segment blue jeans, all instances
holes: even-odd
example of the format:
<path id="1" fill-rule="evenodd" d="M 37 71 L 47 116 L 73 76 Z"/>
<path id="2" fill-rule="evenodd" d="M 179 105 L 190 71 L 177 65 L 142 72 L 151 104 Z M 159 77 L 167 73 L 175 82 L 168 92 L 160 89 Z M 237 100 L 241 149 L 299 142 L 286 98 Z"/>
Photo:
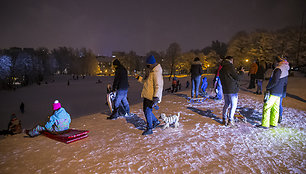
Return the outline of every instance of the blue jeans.
<path id="1" fill-rule="evenodd" d="M 262 86 L 263 80 L 259 79 L 257 79 L 257 92 L 262 92 Z"/>
<path id="2" fill-rule="evenodd" d="M 216 95 L 216 99 L 221 100 L 223 95 L 222 86 L 221 81 L 219 77 L 216 77 L 217 83 L 217 87 L 216 88 L 217 90 Z"/>
<path id="3" fill-rule="evenodd" d="M 234 121 L 234 117 L 235 111 L 237 107 L 238 99 L 238 95 L 237 93 L 235 94 L 224 94 L 224 98 L 225 102 L 223 109 L 223 113 L 222 115 L 224 120 L 226 120 L 228 118 L 230 122 L 233 121 Z"/>
<path id="4" fill-rule="evenodd" d="M 143 109 L 147 122 L 147 128 L 149 129 L 153 129 L 153 122 L 154 124 L 157 120 L 158 122 L 158 120 L 152 112 L 153 101 L 152 101 L 148 99 L 144 98 L 143 103 Z"/>
<path id="5" fill-rule="evenodd" d="M 195 97 L 194 96 L 194 92 L 195 92 L 195 96 L 197 99 L 198 95 L 198 92 L 201 80 L 201 76 L 199 76 L 191 78 L 192 89 L 191 92 L 191 98 Z"/>
<path id="6" fill-rule="evenodd" d="M 123 107 L 128 114 L 130 113 L 129 102 L 128 104 L 127 95 L 128 91 L 127 89 L 125 90 L 118 90 L 116 91 L 116 95 L 115 99 L 114 104 L 115 109 L 118 109 L 121 103 L 123 106 Z"/>
<path id="7" fill-rule="evenodd" d="M 283 97 L 280 97 L 280 101 L 279 110 L 279 118 L 282 118 L 283 109 L 282 104 Z"/>

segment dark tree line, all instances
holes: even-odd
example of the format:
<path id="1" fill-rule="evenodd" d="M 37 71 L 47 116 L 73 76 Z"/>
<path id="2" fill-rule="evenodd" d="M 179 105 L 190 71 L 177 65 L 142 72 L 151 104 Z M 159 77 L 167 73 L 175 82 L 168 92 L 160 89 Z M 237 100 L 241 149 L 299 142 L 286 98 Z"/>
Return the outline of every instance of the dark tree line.
<path id="1" fill-rule="evenodd" d="M 11 88 L 15 84 L 19 84 L 24 86 L 30 84 L 35 83 L 39 83 L 43 81 L 44 77 L 49 76 L 55 74 L 60 74 L 64 73 L 69 74 L 80 74 L 95 75 L 99 69 L 98 64 L 96 57 L 92 52 L 92 51 L 84 48 L 82 49 L 76 49 L 64 47 L 60 47 L 50 51 L 46 48 L 30 49 L 12 48 L 8 50 L 4 50 L 0 56 L 0 74 L 1 88 Z"/>
<path id="2" fill-rule="evenodd" d="M 303 27 L 288 27 L 280 30 L 274 31 L 257 30 L 249 33 L 244 31 L 239 32 L 234 35 L 228 43 L 224 43 L 217 40 L 213 41 L 210 46 L 207 46 L 202 49 L 195 49 L 187 52 L 183 52 L 179 44 L 174 42 L 170 44 L 166 50 L 158 52 L 153 50 L 149 52 L 144 56 L 139 56 L 133 51 L 126 53 L 122 52 L 117 57 L 127 69 L 129 73 L 145 71 L 145 60 L 148 55 L 153 55 L 162 66 L 164 73 L 173 76 L 177 74 L 188 74 L 194 57 L 199 57 L 203 65 L 203 69 L 209 73 L 214 72 L 214 69 L 222 57 L 229 55 L 235 57 L 235 66 L 247 66 L 246 60 L 252 61 L 260 58 L 267 62 L 272 62 L 274 56 L 286 56 L 290 64 L 296 66 L 306 65 L 306 35 L 303 31 Z M 80 74 L 95 75 L 100 72 L 100 68 L 104 72 L 113 72 L 112 70 L 106 71 L 107 66 L 103 67 L 98 67 L 98 61 L 92 51 L 84 48 L 80 49 L 76 49 L 65 47 L 61 47 L 51 50 L 42 47 L 35 50 L 31 49 L 12 48 L 0 52 L 0 79 L 2 88 L 12 84 L 17 78 L 24 85 L 42 81 L 45 76 L 64 73 L 69 74 Z"/>
<path id="3" fill-rule="evenodd" d="M 261 58 L 267 62 L 273 62 L 273 57 L 278 56 L 285 56 L 291 65 L 296 66 L 306 65 L 306 34 L 301 31 L 299 27 L 288 27 L 280 30 L 274 31 L 256 30 L 258 31 L 248 33 L 243 31 L 238 33 L 229 41 L 227 54 L 233 56 L 237 58 L 237 65 L 242 66 L 245 64 L 245 60 L 247 59 L 251 61 Z"/>

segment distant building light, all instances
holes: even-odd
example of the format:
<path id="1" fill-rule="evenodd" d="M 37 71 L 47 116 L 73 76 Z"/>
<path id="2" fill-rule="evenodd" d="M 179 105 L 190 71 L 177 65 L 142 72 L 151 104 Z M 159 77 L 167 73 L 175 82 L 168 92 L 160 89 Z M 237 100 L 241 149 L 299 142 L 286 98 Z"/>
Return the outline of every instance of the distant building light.
<path id="1" fill-rule="evenodd" d="M 114 55 L 112 55 L 112 57 L 117 57 Z"/>

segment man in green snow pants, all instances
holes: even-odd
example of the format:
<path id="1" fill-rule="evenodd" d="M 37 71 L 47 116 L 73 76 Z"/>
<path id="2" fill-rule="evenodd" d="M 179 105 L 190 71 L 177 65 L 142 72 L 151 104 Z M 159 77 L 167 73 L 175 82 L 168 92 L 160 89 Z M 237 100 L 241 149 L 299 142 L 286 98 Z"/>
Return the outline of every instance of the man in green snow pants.
<path id="1" fill-rule="evenodd" d="M 282 97 L 283 93 L 285 92 L 288 79 L 289 64 L 284 58 L 276 57 L 275 56 L 275 61 L 276 67 L 273 71 L 271 78 L 266 88 L 267 93 L 265 97 L 265 102 L 263 108 L 262 124 L 257 127 L 259 127 L 267 129 L 271 126 L 272 127 L 276 127 L 278 122 L 279 117 L 280 97 Z"/>

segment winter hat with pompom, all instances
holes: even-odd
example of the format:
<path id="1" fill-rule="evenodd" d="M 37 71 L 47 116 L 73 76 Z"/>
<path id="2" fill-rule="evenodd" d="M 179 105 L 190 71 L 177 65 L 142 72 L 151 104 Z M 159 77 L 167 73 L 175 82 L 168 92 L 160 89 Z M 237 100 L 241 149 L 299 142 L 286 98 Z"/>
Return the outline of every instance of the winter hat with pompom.
<path id="1" fill-rule="evenodd" d="M 156 61 L 153 55 L 151 55 L 147 58 L 146 63 L 149 64 L 155 64 L 156 62 Z"/>
<path id="2" fill-rule="evenodd" d="M 58 100 L 55 100 L 53 104 L 53 109 L 54 111 L 60 109 L 61 107 L 61 105 Z"/>

